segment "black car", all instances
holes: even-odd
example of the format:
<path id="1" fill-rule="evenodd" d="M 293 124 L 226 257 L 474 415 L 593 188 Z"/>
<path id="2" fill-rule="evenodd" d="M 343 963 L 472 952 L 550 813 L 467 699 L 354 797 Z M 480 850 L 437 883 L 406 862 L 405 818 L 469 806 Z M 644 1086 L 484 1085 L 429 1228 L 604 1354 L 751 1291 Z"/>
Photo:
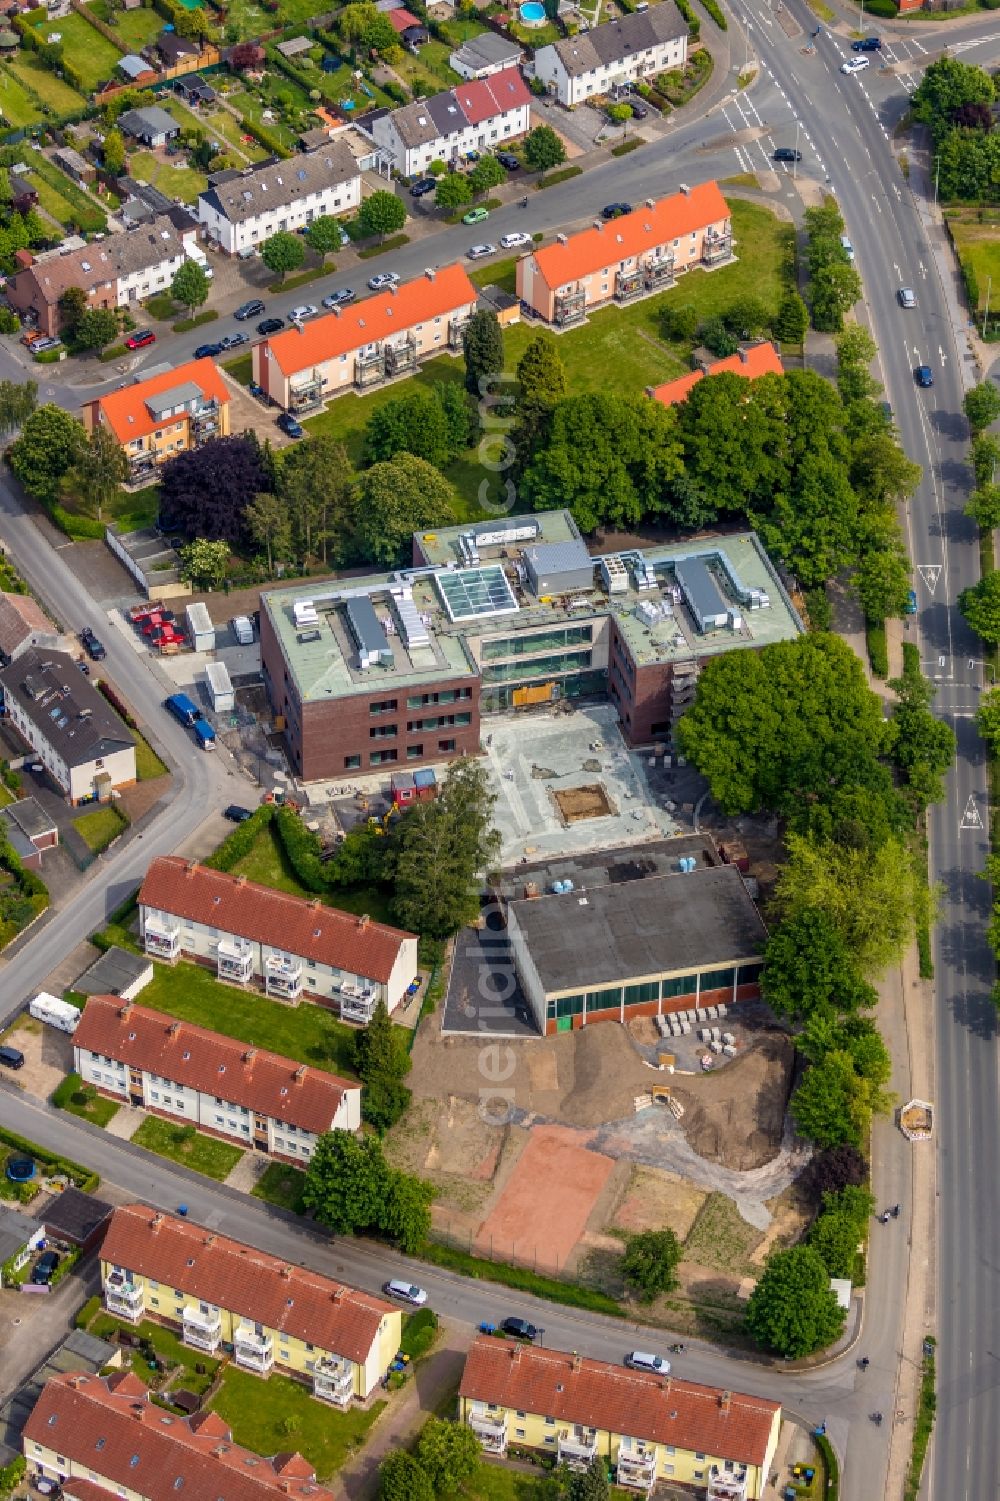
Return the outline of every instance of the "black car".
<path id="1" fill-rule="evenodd" d="M 91 628 L 85 627 L 80 633 L 80 641 L 90 658 L 95 661 L 102 661 L 106 656 L 106 650 L 103 644 L 97 637 Z"/>
<path id="2" fill-rule="evenodd" d="M 608 204 L 601 211 L 603 220 L 609 221 L 628 214 L 632 212 L 632 206 L 628 203 L 623 201 Z"/>
<path id="3" fill-rule="evenodd" d="M 773 160 L 781 162 L 798 162 L 802 160 L 802 153 L 794 148 L 780 147 L 775 150 L 773 154 Z"/>
<path id="4" fill-rule="evenodd" d="M 54 1251 L 45 1251 L 32 1270 L 30 1281 L 34 1286 L 47 1286 L 51 1281 L 60 1261 L 59 1255 Z"/>
<path id="5" fill-rule="evenodd" d="M 635 100 L 628 100 L 633 118 L 642 120 L 648 118 L 648 110 L 645 105 Z"/>
<path id="6" fill-rule="evenodd" d="M 520 169 L 521 164 L 517 156 L 510 152 L 504 151 L 500 151 L 496 153 L 496 160 L 509 172 L 515 171 Z"/>
<path id="7" fill-rule="evenodd" d="M 273 317 L 262 320 L 257 326 L 257 331 L 259 335 L 266 336 L 277 332 L 285 327 L 285 321 L 280 318 Z"/>
<path id="8" fill-rule="evenodd" d="M 880 37 L 873 36 L 852 42 L 852 50 L 856 52 L 869 52 L 880 51 L 882 48 L 882 41 Z"/>
<path id="9" fill-rule="evenodd" d="M 531 1323 L 521 1318 L 509 1317 L 502 1321 L 500 1328 L 505 1334 L 531 1342 L 535 1340 L 542 1331 Z"/>
<path id="10" fill-rule="evenodd" d="M 228 820 L 234 823 L 239 824 L 247 820 L 253 816 L 251 810 L 239 805 L 231 804 L 224 809 L 223 816 Z"/>
<path id="11" fill-rule="evenodd" d="M 252 299 L 240 305 L 236 310 L 234 315 L 237 320 L 242 321 L 246 321 L 253 317 L 263 314 L 265 310 L 265 305 L 263 301 L 259 299 Z"/>
<path id="12" fill-rule="evenodd" d="M 434 191 L 436 184 L 436 179 L 432 177 L 425 177 L 417 180 L 410 188 L 410 196 L 417 198 L 424 196 Z"/>
<path id="13" fill-rule="evenodd" d="M 287 412 L 282 412 L 277 419 L 277 426 L 291 438 L 296 439 L 304 437 L 304 430 L 300 423 Z"/>
<path id="14" fill-rule="evenodd" d="M 218 342 L 213 342 L 200 345 L 194 350 L 194 359 L 213 358 L 219 355 L 223 350 L 222 344 Z"/>

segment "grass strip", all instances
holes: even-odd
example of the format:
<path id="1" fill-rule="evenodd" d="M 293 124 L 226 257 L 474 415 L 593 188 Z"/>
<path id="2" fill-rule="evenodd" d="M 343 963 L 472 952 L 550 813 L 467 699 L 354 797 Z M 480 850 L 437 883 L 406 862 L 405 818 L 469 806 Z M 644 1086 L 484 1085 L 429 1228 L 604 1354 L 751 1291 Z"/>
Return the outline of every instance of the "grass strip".
<path id="1" fill-rule="evenodd" d="M 612 149 L 611 154 L 614 157 L 622 157 L 637 149 L 640 145 L 644 144 L 641 140 L 635 138 L 624 141 Z"/>
<path id="2" fill-rule="evenodd" d="M 401 233 L 386 240 L 383 244 L 358 251 L 359 259 L 369 259 L 388 251 L 399 248 L 409 243 L 409 236 Z"/>
<path id="3" fill-rule="evenodd" d="M 924 1342 L 921 1383 L 913 1435 L 910 1462 L 903 1494 L 903 1501 L 915 1501 L 920 1491 L 923 1466 L 933 1427 L 936 1408 L 936 1363 L 935 1356 L 936 1342 L 932 1336 L 926 1336 Z"/>
<path id="4" fill-rule="evenodd" d="M 475 1279 L 493 1282 L 560 1304 L 620 1318 L 626 1317 L 625 1310 L 612 1298 L 598 1290 L 544 1276 L 530 1269 L 476 1257 L 454 1247 L 428 1242 L 420 1252 L 421 1260 Z"/>
<path id="5" fill-rule="evenodd" d="M 539 178 L 535 185 L 536 190 L 542 190 L 568 180 L 582 173 L 583 169 L 578 165 L 571 165 L 546 174 Z"/>
<path id="6" fill-rule="evenodd" d="M 269 284 L 268 288 L 269 292 L 274 293 L 293 290 L 297 287 L 307 284 L 335 270 L 336 266 L 333 261 L 327 264 L 318 266 L 306 270 L 294 276 L 289 276 L 285 280 L 277 279 Z"/>
<path id="7" fill-rule="evenodd" d="M 218 310 L 208 309 L 198 314 L 178 321 L 172 324 L 172 332 L 181 333 L 189 331 L 202 325 L 216 320 L 219 316 Z"/>

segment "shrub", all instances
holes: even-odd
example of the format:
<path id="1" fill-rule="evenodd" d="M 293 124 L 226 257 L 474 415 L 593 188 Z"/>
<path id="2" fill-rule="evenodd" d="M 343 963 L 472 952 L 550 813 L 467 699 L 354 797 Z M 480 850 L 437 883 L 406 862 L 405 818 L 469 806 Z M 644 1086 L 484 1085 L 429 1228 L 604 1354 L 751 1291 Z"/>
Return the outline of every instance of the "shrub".
<path id="1" fill-rule="evenodd" d="M 721 30 L 727 30 L 727 22 L 723 13 L 716 0 L 701 0 L 702 5 Z"/>
<path id="2" fill-rule="evenodd" d="M 273 804 L 263 804 L 249 819 L 238 825 L 203 863 L 208 867 L 219 871 L 228 872 L 251 851 L 260 832 L 270 824 L 277 811 Z"/>
<path id="3" fill-rule="evenodd" d="M 874 676 L 884 679 L 888 679 L 889 665 L 886 630 L 884 622 L 867 621 L 866 626 L 866 642 L 871 670 Z"/>
<path id="4" fill-rule="evenodd" d="M 0 307 L 0 333 L 5 334 L 13 334 L 18 332 L 20 328 L 20 321 L 16 313 L 11 309 L 7 307 Z"/>
<path id="5" fill-rule="evenodd" d="M 26 1471 L 26 1458 L 22 1455 L 17 1455 L 6 1465 L 0 1468 L 0 1497 L 8 1497 L 23 1479 Z"/>
<path id="6" fill-rule="evenodd" d="M 297 813 L 285 806 L 277 809 L 277 833 L 290 863 L 299 881 L 308 890 L 318 893 L 328 889 L 328 883 L 320 857 L 321 846 L 317 835 L 306 827 Z"/>
<path id="7" fill-rule="evenodd" d="M 696 41 L 700 35 L 700 20 L 695 14 L 689 0 L 677 0 L 678 8 L 689 27 L 691 41 Z"/>
<path id="8" fill-rule="evenodd" d="M 74 1318 L 74 1326 L 78 1329 L 86 1329 L 91 1321 L 102 1306 L 102 1300 L 99 1294 L 95 1294 L 80 1308 Z"/>

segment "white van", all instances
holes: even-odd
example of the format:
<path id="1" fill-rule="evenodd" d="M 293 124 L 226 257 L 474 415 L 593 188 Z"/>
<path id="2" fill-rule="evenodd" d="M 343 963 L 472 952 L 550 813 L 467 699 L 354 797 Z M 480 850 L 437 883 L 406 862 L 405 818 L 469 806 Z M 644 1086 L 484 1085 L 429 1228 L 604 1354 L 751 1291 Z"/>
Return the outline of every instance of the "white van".
<path id="1" fill-rule="evenodd" d="M 665 1358 L 648 1352 L 638 1351 L 633 1351 L 625 1357 L 625 1365 L 630 1368 L 662 1375 L 668 1375 L 671 1368 L 669 1362 Z"/>
<path id="2" fill-rule="evenodd" d="M 855 252 L 852 243 L 846 234 L 840 237 L 840 243 L 846 257 L 849 262 L 853 262 L 855 258 Z"/>
<path id="3" fill-rule="evenodd" d="M 211 280 L 214 274 L 213 268 L 203 250 L 192 240 L 185 240 L 184 247 L 186 257 L 201 267 L 207 278 Z"/>
<path id="4" fill-rule="evenodd" d="M 29 1013 L 33 1017 L 64 1032 L 72 1034 L 78 1025 L 81 1013 L 78 1008 L 44 991 L 36 995 L 29 1005 Z"/>

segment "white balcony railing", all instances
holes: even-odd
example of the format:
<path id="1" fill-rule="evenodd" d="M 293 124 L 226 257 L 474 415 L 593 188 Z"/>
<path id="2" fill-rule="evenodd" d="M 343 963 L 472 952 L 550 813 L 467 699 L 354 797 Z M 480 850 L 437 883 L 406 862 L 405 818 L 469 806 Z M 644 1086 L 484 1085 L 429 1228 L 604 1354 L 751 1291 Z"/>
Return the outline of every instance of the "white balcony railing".
<path id="1" fill-rule="evenodd" d="M 341 1019 L 365 1023 L 371 1020 L 377 1003 L 377 996 L 374 989 L 346 983 L 341 986 L 339 994 Z"/>
<path id="2" fill-rule="evenodd" d="M 291 999 L 297 998 L 302 988 L 302 963 L 297 959 L 286 956 L 272 954 L 266 958 L 264 972 L 266 994 Z"/>
<path id="3" fill-rule="evenodd" d="M 742 1467 L 729 1471 L 713 1464 L 710 1470 L 706 1501 L 747 1501 L 749 1480 L 748 1471 Z"/>
<path id="4" fill-rule="evenodd" d="M 502 1456 L 506 1452 L 507 1442 L 507 1415 L 502 1413 L 496 1414 L 481 1411 L 472 1411 L 469 1416 L 469 1425 L 478 1438 L 485 1453 Z"/>
<path id="5" fill-rule="evenodd" d="M 252 1324 L 241 1323 L 234 1332 L 234 1357 L 237 1364 L 246 1368 L 267 1374 L 273 1366 L 273 1342 L 270 1337 L 257 1331 Z"/>
<path id="6" fill-rule="evenodd" d="M 146 952 L 158 957 L 175 958 L 180 951 L 180 923 L 166 919 L 155 919 L 147 916 L 143 929 Z"/>
<path id="7" fill-rule="evenodd" d="M 649 1448 L 632 1440 L 624 1440 L 618 1451 L 616 1479 L 619 1486 L 640 1491 L 648 1495 L 652 1488 L 656 1477 L 656 1453 L 654 1448 Z"/>
<path id="8" fill-rule="evenodd" d="M 596 1431 L 576 1425 L 572 1428 L 559 1430 L 557 1449 L 559 1463 L 565 1463 L 570 1470 L 585 1471 L 597 1453 Z"/>
<path id="9" fill-rule="evenodd" d="M 354 1394 L 354 1380 L 353 1367 L 349 1361 L 335 1356 L 324 1356 L 316 1363 L 313 1373 L 314 1395 L 319 1399 L 329 1401 L 343 1407 L 349 1406 Z"/>
<path id="10" fill-rule="evenodd" d="M 184 1308 L 183 1317 L 183 1343 L 212 1354 L 217 1349 L 221 1341 L 221 1318 L 218 1311 L 205 1313 L 196 1305 L 189 1305 Z"/>
<path id="11" fill-rule="evenodd" d="M 227 980 L 245 984 L 252 978 L 254 949 L 252 944 L 240 938 L 224 938 L 219 941 L 217 952 L 217 972 L 219 980 Z"/>
<path id="12" fill-rule="evenodd" d="M 144 1306 L 143 1286 L 113 1276 L 108 1279 L 105 1288 L 105 1305 L 108 1311 L 116 1316 L 125 1318 L 132 1322 L 136 1322 L 142 1317 Z"/>

